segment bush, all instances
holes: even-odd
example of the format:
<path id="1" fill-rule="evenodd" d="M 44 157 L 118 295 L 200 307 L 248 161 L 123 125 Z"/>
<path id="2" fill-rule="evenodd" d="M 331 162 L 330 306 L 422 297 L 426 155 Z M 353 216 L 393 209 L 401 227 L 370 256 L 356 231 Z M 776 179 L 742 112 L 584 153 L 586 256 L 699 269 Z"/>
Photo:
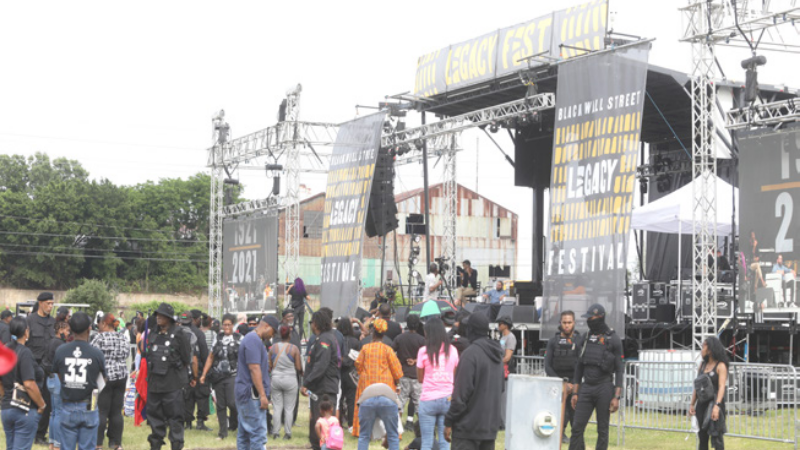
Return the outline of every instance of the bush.
<path id="1" fill-rule="evenodd" d="M 77 287 L 67 291 L 64 301 L 66 303 L 90 304 L 87 314 L 94 315 L 98 311 L 102 311 L 106 313 L 115 311 L 117 306 L 117 300 L 108 287 L 103 281 L 86 279 Z"/>

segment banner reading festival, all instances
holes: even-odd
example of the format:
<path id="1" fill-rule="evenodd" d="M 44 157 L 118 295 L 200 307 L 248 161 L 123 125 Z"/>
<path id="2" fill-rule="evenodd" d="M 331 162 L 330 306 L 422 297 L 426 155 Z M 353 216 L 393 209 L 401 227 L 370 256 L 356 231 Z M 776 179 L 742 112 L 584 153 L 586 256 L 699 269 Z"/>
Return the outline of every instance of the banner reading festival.
<path id="1" fill-rule="evenodd" d="M 224 282 L 223 309 L 225 313 L 264 311 L 274 308 L 274 300 L 269 302 L 267 300 L 274 297 L 273 289 L 277 279 L 278 260 L 277 262 L 278 218 L 273 215 L 260 215 L 224 220 L 223 225 L 223 278 Z"/>
<path id="2" fill-rule="evenodd" d="M 333 148 L 327 181 L 322 235 L 321 284 L 321 305 L 331 308 L 336 316 L 353 314 L 358 303 L 363 235 L 371 188 L 385 114 L 381 112 L 351 121 L 341 125 Z"/>
<path id="3" fill-rule="evenodd" d="M 582 328 L 586 320 L 580 318 L 594 302 L 605 305 L 607 324 L 623 336 L 625 277 L 631 213 L 640 140 L 641 123 L 648 63 L 649 43 L 569 61 L 559 66 L 550 193 L 550 222 L 545 259 L 544 303 L 542 313 L 543 339 L 549 339 L 558 329 L 561 311 L 572 310 L 576 315 L 576 321 Z"/>
<path id="4" fill-rule="evenodd" d="M 798 264 L 800 260 L 800 124 L 788 124 L 776 130 L 771 127 L 763 129 L 737 133 L 740 153 L 740 169 L 739 174 L 741 223 L 739 235 L 740 249 L 744 250 L 747 266 L 759 263 L 768 288 L 773 288 L 775 304 L 769 302 L 764 306 L 768 308 L 790 303 L 785 297 L 793 297 L 796 303 L 800 298 L 800 283 L 796 282 Z M 772 271 L 780 255 L 783 264 L 791 269 L 781 274 L 779 270 Z M 724 195 L 718 191 L 717 196 Z"/>

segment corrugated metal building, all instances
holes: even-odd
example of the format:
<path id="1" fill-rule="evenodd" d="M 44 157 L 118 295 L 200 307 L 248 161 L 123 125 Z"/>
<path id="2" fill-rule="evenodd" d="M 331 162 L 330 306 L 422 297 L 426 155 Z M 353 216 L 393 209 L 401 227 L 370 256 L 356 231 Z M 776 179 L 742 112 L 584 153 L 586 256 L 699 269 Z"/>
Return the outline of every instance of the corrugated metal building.
<path id="1" fill-rule="evenodd" d="M 484 287 L 490 281 L 489 266 L 509 267 L 511 280 L 516 276 L 518 217 L 515 213 L 463 186 L 458 185 L 457 238 L 457 263 L 467 258 L 478 271 L 478 278 Z M 406 222 L 410 214 L 422 214 L 423 192 L 421 188 L 396 195 L 399 226 L 396 232 L 386 236 L 385 279 L 392 279 L 395 285 L 408 285 L 408 260 L 411 248 L 411 235 L 406 233 Z M 325 194 L 319 193 L 301 202 L 301 220 L 300 273 L 311 295 L 319 293 L 321 239 Z M 365 297 L 372 297 L 380 283 L 381 275 L 381 243 L 379 238 L 364 237 L 362 275 Z M 431 257 L 441 257 L 442 245 L 444 200 L 442 196 L 442 184 L 430 186 Z M 420 261 L 414 268 L 425 276 L 425 240 L 423 235 L 419 245 L 421 250 Z M 281 211 L 279 222 L 279 248 L 284 250 L 285 234 L 284 215 Z M 285 279 L 281 253 L 279 271 L 279 280 Z"/>

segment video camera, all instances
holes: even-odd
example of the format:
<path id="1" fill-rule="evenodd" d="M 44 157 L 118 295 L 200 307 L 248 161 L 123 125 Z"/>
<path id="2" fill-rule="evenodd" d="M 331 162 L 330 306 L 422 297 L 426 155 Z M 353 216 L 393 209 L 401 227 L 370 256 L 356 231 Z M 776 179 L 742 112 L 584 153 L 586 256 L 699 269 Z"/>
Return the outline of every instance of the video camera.
<path id="1" fill-rule="evenodd" d="M 441 257 L 434 258 L 434 260 L 437 264 L 438 266 L 439 274 L 442 275 L 446 273 L 450 268 L 449 263 L 448 265 L 449 258 L 445 256 L 441 256 Z"/>

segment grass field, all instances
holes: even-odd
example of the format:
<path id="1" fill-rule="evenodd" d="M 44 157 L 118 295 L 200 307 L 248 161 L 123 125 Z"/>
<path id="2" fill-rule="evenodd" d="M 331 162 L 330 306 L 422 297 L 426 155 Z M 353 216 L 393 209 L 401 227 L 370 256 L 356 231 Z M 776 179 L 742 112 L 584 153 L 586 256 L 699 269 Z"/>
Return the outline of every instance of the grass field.
<path id="1" fill-rule="evenodd" d="M 624 446 L 617 446 L 617 429 L 612 426 L 610 432 L 611 439 L 610 448 L 640 449 L 645 450 L 690 449 L 695 448 L 694 434 L 661 432 L 649 430 L 627 429 Z M 193 430 L 185 432 L 185 446 L 186 450 L 213 449 L 235 449 L 236 445 L 235 435 L 231 434 L 225 441 L 217 440 L 217 428 L 216 417 L 212 416 L 207 424 L 215 431 L 205 432 Z M 268 442 L 267 448 L 289 449 L 298 450 L 308 448 L 308 412 L 307 403 L 302 403 L 298 419 L 299 424 L 293 428 L 292 439 L 288 441 L 281 439 Z M 126 418 L 123 442 L 125 450 L 149 450 L 147 439 L 150 429 L 145 425 L 135 428 L 132 418 Z M 794 447 L 790 445 L 751 439 L 734 438 L 728 437 L 725 441 L 726 449 L 737 450 L 758 450 L 771 449 L 788 450 Z M 596 440 L 596 427 L 590 423 L 587 432 L 586 447 L 593 450 Z M 345 449 L 357 449 L 357 439 L 346 433 Z M 401 444 L 402 450 L 413 440 L 413 433 L 405 432 Z M 504 433 L 500 432 L 495 448 L 499 450 L 504 449 Z M 377 441 L 370 444 L 370 449 L 383 449 Z M 6 450 L 5 439 L 0 439 L 0 450 Z M 34 450 L 46 450 L 44 446 L 34 446 Z M 169 443 L 162 449 L 169 450 Z M 617 421 L 615 416 L 612 421 Z M 566 444 L 562 448 L 567 449 Z"/>

